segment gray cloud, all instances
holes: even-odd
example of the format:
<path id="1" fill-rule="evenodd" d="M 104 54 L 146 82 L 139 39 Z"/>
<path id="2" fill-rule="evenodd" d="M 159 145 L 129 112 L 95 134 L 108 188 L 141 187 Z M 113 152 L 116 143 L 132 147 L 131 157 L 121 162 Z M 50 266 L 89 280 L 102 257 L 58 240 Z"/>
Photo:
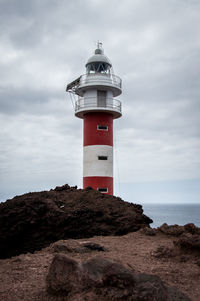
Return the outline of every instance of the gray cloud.
<path id="1" fill-rule="evenodd" d="M 121 1 L 111 0 L 35 1 L 23 1 L 0 0 L 0 72 L 1 76 L 0 95 L 1 148 L 0 153 L 2 194 L 6 196 L 32 189 L 49 188 L 60 183 L 81 184 L 82 137 L 81 120 L 75 119 L 69 96 L 65 91 L 66 84 L 85 72 L 85 63 L 92 52 L 98 39 L 104 43 L 105 53 L 111 59 L 115 71 L 123 80 L 123 94 L 120 98 L 123 103 L 123 117 L 115 122 L 116 150 L 116 169 L 118 164 L 120 172 L 120 180 L 125 183 L 152 180 L 177 180 L 199 178 L 199 113 L 200 101 L 199 83 L 200 73 L 199 69 L 200 57 L 200 2 L 193 0 L 170 0 L 166 2 L 155 0 Z"/>

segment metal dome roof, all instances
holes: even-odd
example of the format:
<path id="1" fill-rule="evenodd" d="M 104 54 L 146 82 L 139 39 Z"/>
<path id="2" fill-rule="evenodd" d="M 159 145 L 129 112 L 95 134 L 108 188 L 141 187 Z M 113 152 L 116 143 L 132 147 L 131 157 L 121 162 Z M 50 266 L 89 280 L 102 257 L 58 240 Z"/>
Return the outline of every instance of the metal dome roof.
<path id="1" fill-rule="evenodd" d="M 100 62 L 108 64 L 111 68 L 112 65 L 110 61 L 107 57 L 108 56 L 105 56 L 102 49 L 98 48 L 95 50 L 95 54 L 89 58 L 86 64 L 86 68 L 88 64 L 96 62 Z"/>

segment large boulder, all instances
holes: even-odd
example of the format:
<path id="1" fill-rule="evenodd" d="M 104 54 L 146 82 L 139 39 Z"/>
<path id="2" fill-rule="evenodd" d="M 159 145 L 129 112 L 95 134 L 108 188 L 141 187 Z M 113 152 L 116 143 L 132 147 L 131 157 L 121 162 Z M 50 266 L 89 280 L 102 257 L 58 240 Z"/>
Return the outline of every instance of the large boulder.
<path id="1" fill-rule="evenodd" d="M 80 300 L 103 301 L 115 301 L 119 300 L 136 301 L 191 301 L 188 297 L 175 288 L 167 287 L 158 276 L 138 273 L 127 269 L 120 264 L 108 259 L 97 257 L 91 259 L 85 262 L 79 262 L 70 258 L 63 254 L 56 254 L 50 266 L 46 281 L 47 292 L 48 296 L 63 297 L 63 300 Z"/>
<path id="2" fill-rule="evenodd" d="M 33 252 L 47 246 L 51 243 L 59 240 L 71 238 L 86 238 L 98 235 L 106 236 L 107 235 L 121 235 L 138 230 L 149 225 L 153 221 L 143 214 L 142 206 L 126 202 L 117 197 L 106 195 L 89 188 L 84 190 L 71 187 L 67 184 L 48 191 L 28 193 L 20 196 L 17 196 L 12 199 L 0 204 L 0 258 L 5 258 L 21 254 L 27 252 Z"/>

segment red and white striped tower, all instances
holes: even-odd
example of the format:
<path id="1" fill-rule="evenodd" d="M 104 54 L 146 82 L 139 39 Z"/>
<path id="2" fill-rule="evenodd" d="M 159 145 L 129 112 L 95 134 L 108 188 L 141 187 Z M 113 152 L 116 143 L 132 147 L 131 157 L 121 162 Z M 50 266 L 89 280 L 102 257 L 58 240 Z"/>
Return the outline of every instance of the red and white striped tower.
<path id="1" fill-rule="evenodd" d="M 66 90 L 74 93 L 79 97 L 75 104 L 75 116 L 83 119 L 84 123 L 83 138 L 83 188 L 89 186 L 106 194 L 113 195 L 113 119 L 121 117 L 121 102 L 114 98 L 122 93 L 121 84 L 121 79 L 114 75 L 111 62 L 104 54 L 101 43 L 98 43 L 98 46 L 93 55 L 89 59 L 86 64 L 86 74 L 82 75 L 77 79 L 69 84 Z"/>

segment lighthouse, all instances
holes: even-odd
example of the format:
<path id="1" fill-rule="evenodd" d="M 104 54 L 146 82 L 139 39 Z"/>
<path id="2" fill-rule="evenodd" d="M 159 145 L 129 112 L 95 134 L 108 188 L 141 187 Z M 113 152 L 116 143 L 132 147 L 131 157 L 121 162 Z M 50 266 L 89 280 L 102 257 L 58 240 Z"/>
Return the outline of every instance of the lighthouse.
<path id="1" fill-rule="evenodd" d="M 98 43 L 93 55 L 88 60 L 85 66 L 86 68 L 86 74 L 82 75 L 67 85 L 66 91 L 67 91 L 76 95 L 75 108 L 75 116 L 79 118 L 83 119 L 83 188 L 90 186 L 94 189 L 106 194 L 113 195 L 113 120 L 122 117 L 122 110 L 121 103 L 117 98 L 122 92 L 122 82 L 120 78 L 114 74 L 111 62 L 105 54 L 101 43 Z"/>

